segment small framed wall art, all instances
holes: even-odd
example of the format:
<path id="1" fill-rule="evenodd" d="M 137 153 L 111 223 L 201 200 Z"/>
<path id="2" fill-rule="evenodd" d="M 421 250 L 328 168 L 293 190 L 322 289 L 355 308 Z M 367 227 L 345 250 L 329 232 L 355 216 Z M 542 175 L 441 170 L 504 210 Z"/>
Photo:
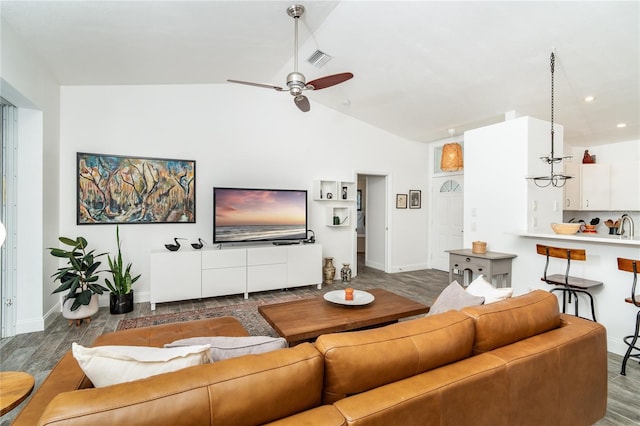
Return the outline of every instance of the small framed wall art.
<path id="1" fill-rule="evenodd" d="M 163 159 L 87 153 L 77 153 L 77 225 L 99 224 L 196 223 L 195 185 L 195 160 Z"/>
<path id="2" fill-rule="evenodd" d="M 406 209 L 407 207 L 407 194 L 396 194 L 396 208 L 399 209 Z"/>
<path id="3" fill-rule="evenodd" d="M 409 208 L 416 209 L 417 209 L 421 208 L 421 191 L 419 190 L 410 190 L 409 193 Z"/>

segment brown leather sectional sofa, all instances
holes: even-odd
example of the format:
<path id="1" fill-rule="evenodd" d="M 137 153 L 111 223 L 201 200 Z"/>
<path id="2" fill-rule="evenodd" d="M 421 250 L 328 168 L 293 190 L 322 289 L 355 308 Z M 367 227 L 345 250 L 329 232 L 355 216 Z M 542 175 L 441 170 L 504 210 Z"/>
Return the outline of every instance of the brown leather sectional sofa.
<path id="1" fill-rule="evenodd" d="M 69 352 L 64 356 L 16 419 L 15 425 L 100 425 L 104 424 L 149 425 L 386 425 L 591 425 L 605 415 L 607 399 L 607 369 L 606 330 L 597 323 L 559 313 L 556 296 L 538 289 L 531 293 L 491 304 L 405 321 L 376 329 L 319 336 L 317 341 L 258 355 L 249 355 L 113 386 L 93 388 Z M 171 324 L 106 334 L 96 339 L 95 345 L 117 344 L 158 346 L 182 338 L 209 335 L 243 336 L 248 334 L 236 320 L 227 317 L 179 324 Z"/>

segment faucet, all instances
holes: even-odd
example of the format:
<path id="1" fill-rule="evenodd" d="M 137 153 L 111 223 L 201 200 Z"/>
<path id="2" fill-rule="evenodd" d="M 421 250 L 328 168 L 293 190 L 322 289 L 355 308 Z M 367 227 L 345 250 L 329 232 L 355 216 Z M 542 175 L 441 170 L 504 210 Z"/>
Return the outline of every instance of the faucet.
<path id="1" fill-rule="evenodd" d="M 621 236 L 625 234 L 625 222 L 628 221 L 629 223 L 629 234 L 628 234 L 630 239 L 633 239 L 634 235 L 634 223 L 632 219 L 629 215 L 625 213 L 625 214 L 622 215 L 620 224 L 619 233 Z"/>

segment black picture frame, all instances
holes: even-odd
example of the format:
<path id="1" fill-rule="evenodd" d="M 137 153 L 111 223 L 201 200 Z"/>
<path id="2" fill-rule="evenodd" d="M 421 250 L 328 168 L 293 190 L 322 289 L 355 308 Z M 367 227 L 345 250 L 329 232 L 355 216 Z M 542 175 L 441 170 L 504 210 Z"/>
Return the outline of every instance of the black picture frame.
<path id="1" fill-rule="evenodd" d="M 409 193 L 409 208 L 414 209 L 420 209 L 421 207 L 421 190 L 410 190 Z"/>

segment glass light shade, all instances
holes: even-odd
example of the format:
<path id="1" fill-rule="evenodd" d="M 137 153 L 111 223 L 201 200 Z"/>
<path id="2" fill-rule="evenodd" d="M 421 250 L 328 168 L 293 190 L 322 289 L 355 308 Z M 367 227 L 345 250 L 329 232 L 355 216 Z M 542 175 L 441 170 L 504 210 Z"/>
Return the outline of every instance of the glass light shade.
<path id="1" fill-rule="evenodd" d="M 459 143 L 448 143 L 443 146 L 440 169 L 444 171 L 457 171 L 463 169 L 463 157 L 462 148 Z"/>

